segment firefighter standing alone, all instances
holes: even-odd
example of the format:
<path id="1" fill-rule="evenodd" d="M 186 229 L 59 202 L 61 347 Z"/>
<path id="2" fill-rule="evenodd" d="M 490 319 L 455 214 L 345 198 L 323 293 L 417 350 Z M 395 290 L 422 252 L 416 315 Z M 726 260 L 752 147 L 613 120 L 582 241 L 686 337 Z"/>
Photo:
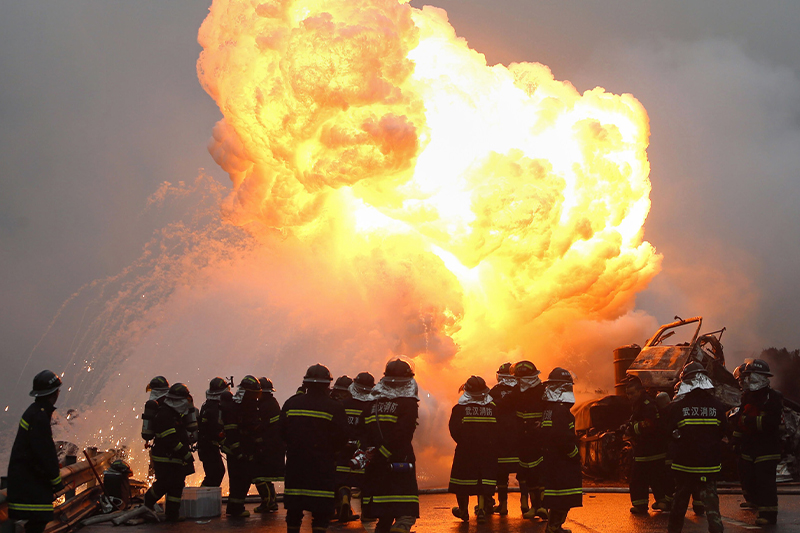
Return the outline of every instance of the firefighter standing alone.
<path id="1" fill-rule="evenodd" d="M 770 371 L 768 364 L 764 360 L 756 359 L 747 364 L 741 373 L 743 386 L 746 391 L 738 418 L 737 429 L 741 434 L 740 447 L 742 461 L 748 464 L 743 473 L 743 484 L 751 490 L 751 496 L 758 512 L 756 525 L 768 525 L 777 523 L 778 505 L 776 478 L 776 467 L 781 458 L 780 429 L 783 422 L 783 398 L 780 392 L 771 388 L 769 383 Z"/>
<path id="2" fill-rule="evenodd" d="M 51 429 L 51 419 L 62 383 L 60 377 L 46 369 L 35 376 L 30 394 L 36 399 L 26 410 L 20 420 L 17 434 L 11 452 L 8 470 L 8 487 L 7 498 L 10 520 L 27 520 L 25 527 L 26 533 L 41 533 L 54 515 L 53 506 L 54 494 L 60 491 L 63 487 L 57 455 Z"/>

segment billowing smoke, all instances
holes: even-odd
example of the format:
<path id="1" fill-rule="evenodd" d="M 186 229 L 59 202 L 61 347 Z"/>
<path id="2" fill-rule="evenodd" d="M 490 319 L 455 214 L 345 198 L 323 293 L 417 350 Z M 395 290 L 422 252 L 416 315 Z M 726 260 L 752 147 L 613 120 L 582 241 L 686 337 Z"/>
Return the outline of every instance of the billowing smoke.
<path id="1" fill-rule="evenodd" d="M 651 317 L 634 311 L 635 297 L 659 271 L 660 257 L 641 236 L 650 205 L 647 114 L 633 95 L 612 95 L 599 88 L 580 95 L 569 82 L 556 81 L 547 67 L 534 63 L 489 66 L 450 26 L 444 11 L 429 6 L 419 10 L 395 0 L 346 1 L 272 1 L 259 4 L 215 0 L 198 36 L 203 49 L 198 65 L 199 80 L 223 113 L 208 149 L 230 176 L 234 187 L 229 194 L 203 175 L 194 185 L 163 186 L 153 200 L 182 203 L 185 215 L 156 236 L 137 263 L 117 277 L 88 286 L 66 304 L 62 316 L 82 316 L 65 362 L 68 404 L 87 406 L 69 428 L 78 440 L 106 445 L 129 444 L 139 474 L 146 466 L 137 435 L 145 385 L 153 374 L 188 383 L 199 405 L 209 379 L 217 375 L 267 375 L 274 380 L 281 401 L 294 392 L 307 365 L 322 361 L 337 375 L 368 370 L 379 376 L 389 355 L 413 356 L 423 394 L 417 445 L 421 458 L 421 486 L 442 485 L 452 449 L 445 425 L 459 384 L 475 372 L 490 379 L 500 362 L 529 358 L 546 372 L 558 363 L 576 372 L 580 392 L 611 386 L 611 349 L 647 338 L 655 325 Z"/>

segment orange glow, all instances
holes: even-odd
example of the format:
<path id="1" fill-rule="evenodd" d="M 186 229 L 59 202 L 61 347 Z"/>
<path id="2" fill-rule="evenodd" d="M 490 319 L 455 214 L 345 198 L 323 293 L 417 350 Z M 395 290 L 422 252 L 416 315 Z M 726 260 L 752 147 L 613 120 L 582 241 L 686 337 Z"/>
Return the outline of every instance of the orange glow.
<path id="1" fill-rule="evenodd" d="M 581 94 L 568 82 L 556 81 L 547 66 L 532 62 L 490 66 L 451 27 L 443 10 L 428 6 L 419 10 L 396 0 L 270 0 L 261 4 L 215 0 L 198 36 L 203 50 L 197 65 L 200 81 L 224 114 L 208 147 L 217 162 L 230 174 L 234 188 L 222 207 L 228 221 L 265 236 L 276 229 L 302 243 L 327 242 L 325 263 L 349 266 L 390 240 L 397 263 L 423 257 L 439 266 L 425 271 L 431 280 L 454 279 L 460 289 L 459 301 L 434 306 L 439 331 L 454 340 L 458 354 L 449 362 L 456 368 L 479 361 L 492 368 L 506 352 L 520 349 L 531 358 L 544 349 L 535 331 L 574 320 L 613 320 L 633 308 L 635 296 L 659 270 L 660 257 L 642 235 L 649 208 L 648 118 L 642 105 L 631 95 L 612 95 L 599 88 Z M 430 369 L 423 349 L 417 354 L 423 376 Z"/>

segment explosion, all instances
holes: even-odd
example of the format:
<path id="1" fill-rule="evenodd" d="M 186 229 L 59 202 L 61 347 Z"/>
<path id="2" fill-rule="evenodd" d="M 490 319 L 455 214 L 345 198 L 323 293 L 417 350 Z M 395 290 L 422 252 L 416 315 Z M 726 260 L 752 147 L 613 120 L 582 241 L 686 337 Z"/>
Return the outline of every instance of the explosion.
<path id="1" fill-rule="evenodd" d="M 407 354 L 419 358 L 423 372 L 438 372 L 444 362 L 460 369 L 495 366 L 499 353 L 520 349 L 529 357 L 538 357 L 537 330 L 580 320 L 612 320 L 632 309 L 636 295 L 659 270 L 660 258 L 641 234 L 649 208 L 648 117 L 634 96 L 608 94 L 600 87 L 580 95 L 570 83 L 556 81 L 547 66 L 535 63 L 487 66 L 485 58 L 455 34 L 443 10 L 429 6 L 419 9 L 395 0 L 372 0 L 357 3 L 332 0 L 273 0 L 262 3 L 215 0 L 198 34 L 203 50 L 198 61 L 199 80 L 225 116 L 215 127 L 209 149 L 220 166 L 230 174 L 234 188 L 222 207 L 227 220 L 256 234 L 278 233 L 308 246 L 326 240 L 328 255 L 320 258 L 330 269 L 357 268 L 362 259 L 378 254 L 391 262 L 424 264 L 418 279 L 439 288 L 439 297 L 419 303 L 430 317 L 428 333 L 448 348 L 436 358 L 425 348 Z"/>

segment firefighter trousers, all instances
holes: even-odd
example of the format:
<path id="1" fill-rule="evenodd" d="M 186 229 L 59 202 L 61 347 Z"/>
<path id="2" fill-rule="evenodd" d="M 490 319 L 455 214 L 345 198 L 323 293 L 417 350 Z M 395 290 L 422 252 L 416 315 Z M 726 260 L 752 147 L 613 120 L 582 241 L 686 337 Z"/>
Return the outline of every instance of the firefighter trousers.
<path id="1" fill-rule="evenodd" d="M 705 505 L 705 509 L 710 533 L 723 533 L 723 527 L 719 510 L 719 499 L 717 491 L 715 478 L 701 474 L 692 474 L 675 471 L 675 477 L 676 489 L 672 506 L 669 517 L 668 533 L 680 533 L 684 523 L 685 515 L 689 505 L 689 501 L 693 494 L 698 495 Z"/>
<path id="2" fill-rule="evenodd" d="M 630 498 L 633 506 L 641 507 L 642 506 L 647 507 L 649 503 L 649 495 L 651 487 L 656 502 L 660 503 L 669 501 L 670 496 L 666 477 L 668 473 L 666 469 L 664 458 L 660 459 L 645 461 L 635 460 L 632 466 L 629 486 L 630 490 Z"/>
<path id="3" fill-rule="evenodd" d="M 245 459 L 239 459 L 229 456 L 228 457 L 229 496 L 226 510 L 226 514 L 235 516 L 241 514 L 244 510 L 245 499 L 252 483 L 253 469 L 252 461 Z"/>
<path id="4" fill-rule="evenodd" d="M 754 462 L 750 462 L 745 470 L 749 473 L 747 484 L 750 488 L 752 501 L 757 507 L 758 513 L 758 517 L 766 519 L 772 522 L 776 522 L 778 511 L 778 501 L 776 475 L 776 471 L 779 460 L 777 458 L 773 459 L 764 460 L 760 457 L 756 457 Z M 743 485 L 745 484 L 743 477 Z"/>
<path id="5" fill-rule="evenodd" d="M 204 478 L 200 486 L 209 487 L 217 487 L 221 486 L 226 470 L 220 450 L 217 446 L 210 445 L 198 448 L 198 456 L 203 465 L 204 473 Z"/>
<path id="6" fill-rule="evenodd" d="M 151 487 L 145 494 L 145 506 L 152 509 L 155 504 L 162 496 L 166 496 L 165 509 L 165 516 L 168 521 L 175 521 L 179 517 L 181 497 L 185 483 L 184 467 L 183 464 L 158 462 L 154 461 L 153 466 L 155 473 L 156 480 Z"/>

